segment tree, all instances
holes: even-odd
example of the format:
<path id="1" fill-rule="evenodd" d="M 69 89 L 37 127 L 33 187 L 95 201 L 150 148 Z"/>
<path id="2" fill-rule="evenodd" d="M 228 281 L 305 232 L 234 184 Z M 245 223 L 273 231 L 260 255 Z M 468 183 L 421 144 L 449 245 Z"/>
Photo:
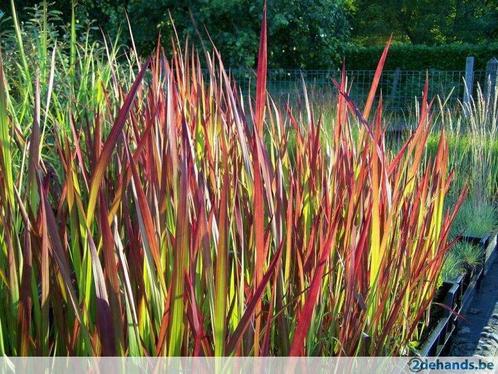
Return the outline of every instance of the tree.
<path id="1" fill-rule="evenodd" d="M 177 2 L 169 0 L 148 1 L 140 0 L 129 0 L 123 7 L 107 7 L 111 31 L 123 26 L 124 7 L 132 17 L 134 35 L 138 44 L 142 50 L 150 50 L 154 45 L 157 33 L 161 32 L 166 42 L 172 35 L 172 25 L 169 13 L 181 38 L 189 37 L 194 43 L 210 46 L 209 37 L 213 40 L 228 66 L 234 67 L 245 66 L 255 67 L 258 45 L 262 3 L 251 0 L 190 0 Z M 268 3 L 269 29 L 269 64 L 273 67 L 317 67 L 328 66 L 340 60 L 340 54 L 349 34 L 349 26 L 342 0 L 275 0 Z"/>
<path id="2" fill-rule="evenodd" d="M 270 21 L 270 58 L 280 66 L 294 68 L 298 67 L 303 68 L 308 67 L 312 68 L 329 67 L 340 62 L 344 46 L 350 35 L 350 28 L 347 16 L 347 7 L 343 1 L 329 0 L 277 0 L 271 2 L 270 12 L 273 16 Z"/>
<path id="3" fill-rule="evenodd" d="M 256 63 L 262 7 L 262 0 L 153 0 L 77 0 L 77 19 L 83 24 L 90 20 L 113 39 L 121 29 L 120 42 L 129 43 L 128 28 L 126 21 L 125 12 L 129 15 L 136 44 L 141 54 L 145 55 L 151 52 L 156 44 L 158 34 L 161 34 L 164 46 L 168 49 L 170 40 L 174 35 L 172 19 L 181 41 L 188 37 L 191 42 L 199 47 L 202 45 L 211 47 L 210 37 L 221 53 L 227 66 L 234 67 L 254 67 Z M 329 66 L 339 62 L 343 47 L 348 39 L 350 31 L 345 0 L 270 0 L 268 4 L 269 34 L 269 66 L 274 67 L 313 68 Z M 59 11 L 64 22 L 69 23 L 71 15 L 71 1 L 55 1 L 50 7 Z M 16 0 L 16 6 L 21 17 L 29 17 L 27 12 L 20 12 L 25 6 L 32 7 L 41 0 Z M 96 32 L 96 37 L 100 38 L 100 33 Z M 10 12 L 10 5 L 5 11 Z"/>
<path id="4" fill-rule="evenodd" d="M 498 35 L 498 2 L 494 0 L 485 0 L 481 1 L 469 0 L 354 0 L 352 16 L 353 34 L 356 40 L 366 44 L 382 42 L 392 33 L 397 40 L 409 42 L 413 44 L 439 44 L 457 42 L 468 42 L 473 43 L 490 41 Z"/>

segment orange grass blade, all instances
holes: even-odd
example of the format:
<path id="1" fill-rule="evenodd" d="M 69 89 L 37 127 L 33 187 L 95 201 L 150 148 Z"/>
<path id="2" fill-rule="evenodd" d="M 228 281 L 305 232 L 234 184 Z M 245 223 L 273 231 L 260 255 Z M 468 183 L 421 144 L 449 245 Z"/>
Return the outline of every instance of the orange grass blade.
<path id="1" fill-rule="evenodd" d="M 392 35 L 386 44 L 376 69 L 371 86 L 363 112 L 363 116 L 367 121 L 368 119 L 378 86 L 382 73 L 383 69 L 392 40 Z"/>

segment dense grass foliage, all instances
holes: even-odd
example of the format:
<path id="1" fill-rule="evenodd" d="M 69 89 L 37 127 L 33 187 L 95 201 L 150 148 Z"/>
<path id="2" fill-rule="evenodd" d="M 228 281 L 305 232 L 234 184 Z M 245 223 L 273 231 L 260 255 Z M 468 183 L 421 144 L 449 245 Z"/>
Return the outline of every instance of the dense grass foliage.
<path id="1" fill-rule="evenodd" d="M 339 92 L 335 117 L 324 120 L 307 101 L 304 113 L 276 105 L 266 93 L 267 35 L 265 8 L 259 51 L 255 100 L 243 96 L 227 74 L 219 54 L 206 54 L 208 74 L 203 74 L 198 56 L 187 44 L 173 43 L 173 58 L 168 60 L 160 47 L 147 61 L 138 61 L 133 51 L 126 65 L 116 63 L 116 50 L 108 42 L 103 49 L 88 43 L 78 43 L 74 26 L 67 44 L 59 46 L 42 30 L 40 39 L 27 39 L 19 23 L 15 23 L 17 51 L 0 68 L 0 210 L 4 220 L 0 230 L 0 355 L 375 355 L 405 354 L 421 334 L 449 243 L 450 226 L 465 195 L 448 212 L 443 206 L 453 178 L 448 168 L 448 142 L 442 133 L 434 157 L 423 158 L 432 124 L 426 84 L 418 125 L 396 155 L 386 150 L 381 100 L 373 105 L 387 50 L 383 51 L 365 108 L 361 112 L 349 98 L 345 79 L 335 83 Z"/>

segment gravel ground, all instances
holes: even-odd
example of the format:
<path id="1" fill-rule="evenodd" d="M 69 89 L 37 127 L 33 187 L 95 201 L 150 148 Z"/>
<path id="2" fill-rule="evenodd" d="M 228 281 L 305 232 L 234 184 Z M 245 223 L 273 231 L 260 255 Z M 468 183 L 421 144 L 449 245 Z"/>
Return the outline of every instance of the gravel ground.
<path id="1" fill-rule="evenodd" d="M 465 320 L 460 320 L 459 325 L 452 340 L 448 355 L 451 356 L 494 356 L 498 355 L 498 258 L 493 263 L 488 273 L 482 281 L 480 288 L 476 293 L 467 312 L 463 316 Z"/>

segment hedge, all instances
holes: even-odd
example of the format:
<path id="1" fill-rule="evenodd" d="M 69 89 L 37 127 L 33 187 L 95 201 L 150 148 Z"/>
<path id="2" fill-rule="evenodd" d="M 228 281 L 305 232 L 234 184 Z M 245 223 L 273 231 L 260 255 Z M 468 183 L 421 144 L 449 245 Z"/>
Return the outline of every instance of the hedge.
<path id="1" fill-rule="evenodd" d="M 474 68 L 477 70 L 484 69 L 488 61 L 493 57 L 498 58 L 498 43 L 490 43 L 481 45 L 465 44 L 451 44 L 438 46 L 434 46 L 403 44 L 396 44 L 391 47 L 387 60 L 385 69 L 393 69 L 398 68 L 406 70 L 436 69 L 443 70 L 464 70 L 466 56 L 475 56 L 475 64 Z M 382 46 L 365 47 L 351 46 L 346 49 L 344 54 L 347 70 L 366 69 L 375 69 L 376 65 L 384 47 Z"/>

